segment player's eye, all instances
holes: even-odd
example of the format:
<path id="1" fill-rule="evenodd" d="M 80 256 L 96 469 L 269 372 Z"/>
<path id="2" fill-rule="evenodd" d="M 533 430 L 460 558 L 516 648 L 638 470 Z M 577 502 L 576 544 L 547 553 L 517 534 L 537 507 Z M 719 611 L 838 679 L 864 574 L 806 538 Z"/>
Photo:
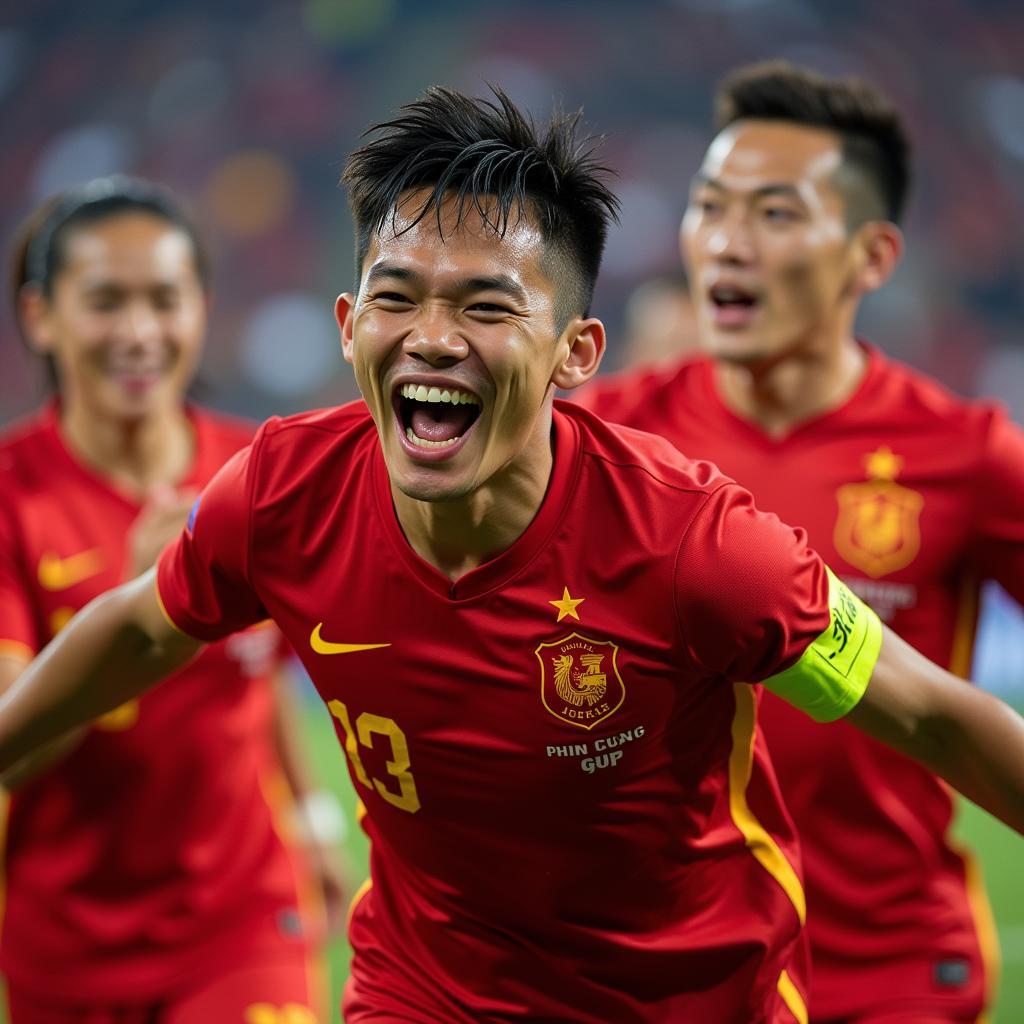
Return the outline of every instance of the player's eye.
<path id="1" fill-rule="evenodd" d="M 480 313 L 487 315 L 502 315 L 512 312 L 508 307 L 496 303 L 488 302 L 476 302 L 467 307 L 468 311 Z"/>
<path id="2" fill-rule="evenodd" d="M 385 291 L 374 294 L 373 298 L 376 302 L 392 306 L 399 305 L 408 306 L 413 301 L 401 293 Z"/>
<path id="3" fill-rule="evenodd" d="M 798 212 L 788 207 L 776 206 L 764 207 L 762 213 L 763 217 L 770 222 L 775 223 L 786 223 L 794 221 L 799 218 Z"/>
<path id="4" fill-rule="evenodd" d="M 691 198 L 690 203 L 691 209 L 705 215 L 712 215 L 718 213 L 722 208 L 722 203 L 715 198 L 708 196 L 703 196 L 699 195 Z"/>
<path id="5" fill-rule="evenodd" d="M 176 310 L 180 307 L 180 297 L 177 292 L 171 291 L 157 293 L 153 298 L 153 308 L 160 312 L 168 312 Z"/>

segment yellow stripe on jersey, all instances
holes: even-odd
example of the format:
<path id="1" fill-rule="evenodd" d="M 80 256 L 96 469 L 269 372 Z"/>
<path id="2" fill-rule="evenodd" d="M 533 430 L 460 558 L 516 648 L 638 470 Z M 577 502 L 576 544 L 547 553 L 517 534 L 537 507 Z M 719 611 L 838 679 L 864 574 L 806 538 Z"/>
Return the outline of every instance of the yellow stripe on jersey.
<path id="1" fill-rule="evenodd" d="M 154 579 L 154 591 L 159 608 L 165 620 L 173 629 L 173 630 L 181 635 L 190 639 L 197 639 L 186 632 L 175 622 L 168 612 L 161 596 L 158 583 Z"/>
<path id="2" fill-rule="evenodd" d="M 973 852 L 964 847 L 951 843 L 954 852 L 962 858 L 964 865 L 967 900 L 976 931 L 984 970 L 985 1005 L 991 1008 L 994 1004 L 1002 967 L 1002 960 L 997 927 L 982 875 L 981 867 Z M 979 1018 L 978 1024 L 983 1024 L 988 1015 Z"/>
<path id="3" fill-rule="evenodd" d="M 347 912 L 346 919 L 346 930 L 350 926 L 352 918 L 358 905 L 371 889 L 373 884 L 372 877 L 367 877 L 361 884 L 351 899 Z"/>
<path id="4" fill-rule="evenodd" d="M 857 704 L 867 688 L 881 648 L 882 627 L 877 615 L 828 569 L 830 624 L 806 649 L 793 666 L 763 681 L 765 687 L 819 722 L 829 722 L 841 718 Z"/>
<path id="5" fill-rule="evenodd" d="M 807 1007 L 803 998 L 786 971 L 783 969 L 778 980 L 777 989 L 784 1003 L 799 1024 L 808 1024 L 809 1018 Z"/>
<path id="6" fill-rule="evenodd" d="M 733 685 L 736 708 L 732 726 L 732 748 L 729 760 L 729 795 L 731 816 L 752 854 L 784 890 L 796 910 L 801 926 L 806 922 L 806 901 L 801 881 L 775 840 L 765 829 L 753 814 L 747 802 L 746 793 L 752 773 L 756 718 L 756 702 L 752 688 L 749 684 L 737 683 Z"/>
<path id="7" fill-rule="evenodd" d="M 978 581 L 972 577 L 968 577 L 963 580 L 960 588 L 950 656 L 949 672 L 965 679 L 969 677 L 971 668 L 978 616 Z"/>

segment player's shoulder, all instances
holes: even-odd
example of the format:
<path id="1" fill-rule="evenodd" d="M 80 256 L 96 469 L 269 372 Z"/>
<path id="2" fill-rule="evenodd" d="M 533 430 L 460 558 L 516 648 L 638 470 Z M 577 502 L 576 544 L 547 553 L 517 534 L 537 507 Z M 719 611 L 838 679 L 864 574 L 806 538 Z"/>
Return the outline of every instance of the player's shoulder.
<path id="1" fill-rule="evenodd" d="M 881 400 L 910 427 L 914 426 L 940 435 L 947 434 L 963 442 L 973 438 L 982 444 L 994 426 L 1007 420 L 1006 411 L 1000 403 L 989 399 L 967 398 L 957 394 L 935 378 L 924 372 L 874 350 L 872 354 L 875 390 Z"/>
<path id="2" fill-rule="evenodd" d="M 635 493 L 642 490 L 653 496 L 659 494 L 668 502 L 683 492 L 699 498 L 733 482 L 712 463 L 686 457 L 672 444 L 660 436 L 608 421 L 588 409 L 569 403 L 558 403 L 559 410 L 574 422 L 579 433 L 582 459 L 592 474 L 597 473 L 617 482 L 618 486 Z"/>
<path id="3" fill-rule="evenodd" d="M 304 475 L 322 465 L 328 457 L 333 462 L 365 452 L 376 435 L 375 425 L 363 400 L 357 400 L 340 406 L 308 411 L 285 417 L 274 417 L 264 422 L 257 432 L 254 445 L 260 465 L 286 466 L 292 475 Z"/>
<path id="4" fill-rule="evenodd" d="M 629 412 L 649 401 L 653 395 L 688 387 L 706 372 L 708 358 L 698 354 L 687 355 L 661 364 L 626 369 L 602 375 L 584 386 L 574 398 L 577 404 L 610 419 L 620 418 L 631 419 Z"/>
<path id="5" fill-rule="evenodd" d="M 0 434 L 0 472 L 8 489 L 20 485 L 30 485 L 33 480 L 50 476 L 51 481 L 54 468 L 50 450 L 53 442 L 54 426 L 54 412 L 50 409 L 43 409 L 17 420 L 6 426 Z"/>

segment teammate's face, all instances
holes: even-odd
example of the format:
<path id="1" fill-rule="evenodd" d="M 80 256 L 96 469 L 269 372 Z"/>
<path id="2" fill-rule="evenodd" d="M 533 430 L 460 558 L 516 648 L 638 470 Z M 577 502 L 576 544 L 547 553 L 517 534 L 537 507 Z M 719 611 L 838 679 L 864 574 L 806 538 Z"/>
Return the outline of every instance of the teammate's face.
<path id="1" fill-rule="evenodd" d="M 376 422 L 392 483 L 409 497 L 433 502 L 465 497 L 502 473 L 513 474 L 549 457 L 550 403 L 555 387 L 571 387 L 580 382 L 566 377 L 565 364 L 572 361 L 575 336 L 591 321 L 574 320 L 560 332 L 555 315 L 557 286 L 543 269 L 544 240 L 529 218 L 513 220 L 503 238 L 495 237 L 474 211 L 458 226 L 452 202 L 442 205 L 442 232 L 433 211 L 414 226 L 409 226 L 426 194 L 413 193 L 406 198 L 393 227 L 390 218 L 371 243 L 363 265 L 358 296 L 342 295 L 336 305 L 345 356 L 353 365 L 357 382 Z"/>
<path id="2" fill-rule="evenodd" d="M 845 203 L 834 179 L 841 160 L 840 140 L 828 131 L 781 122 L 741 121 L 721 132 L 711 144 L 693 186 L 681 230 L 682 251 L 689 268 L 702 346 L 716 358 L 750 364 L 777 359 L 806 346 L 826 343 L 839 322 L 850 313 L 842 307 L 851 294 L 853 247 L 844 221 Z"/>
<path id="3" fill-rule="evenodd" d="M 53 282 L 51 298 L 35 297 L 35 313 L 27 319 L 36 348 L 56 358 L 64 401 L 81 403 L 96 416 L 128 420 L 144 418 L 179 405 L 198 362 L 206 321 L 206 299 L 197 274 L 192 243 L 182 230 L 157 216 L 142 212 L 128 212 L 92 223 L 71 227 L 63 240 L 63 264 Z"/>

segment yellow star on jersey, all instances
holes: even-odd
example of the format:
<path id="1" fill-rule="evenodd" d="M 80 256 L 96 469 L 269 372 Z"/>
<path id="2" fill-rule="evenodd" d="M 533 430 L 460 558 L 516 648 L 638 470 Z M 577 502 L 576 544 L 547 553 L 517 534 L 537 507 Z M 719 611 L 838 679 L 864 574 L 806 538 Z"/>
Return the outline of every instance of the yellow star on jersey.
<path id="1" fill-rule="evenodd" d="M 565 617 L 570 616 L 579 622 L 580 618 L 577 608 L 586 598 L 573 599 L 570 595 L 567 587 L 563 587 L 563 594 L 561 599 L 551 600 L 548 603 L 554 606 L 558 611 L 558 616 L 557 621 L 560 622 Z"/>
<path id="2" fill-rule="evenodd" d="M 903 458 L 894 454 L 890 447 L 884 444 L 879 449 L 865 457 L 863 461 L 870 479 L 883 480 L 895 480 L 903 466 Z"/>

